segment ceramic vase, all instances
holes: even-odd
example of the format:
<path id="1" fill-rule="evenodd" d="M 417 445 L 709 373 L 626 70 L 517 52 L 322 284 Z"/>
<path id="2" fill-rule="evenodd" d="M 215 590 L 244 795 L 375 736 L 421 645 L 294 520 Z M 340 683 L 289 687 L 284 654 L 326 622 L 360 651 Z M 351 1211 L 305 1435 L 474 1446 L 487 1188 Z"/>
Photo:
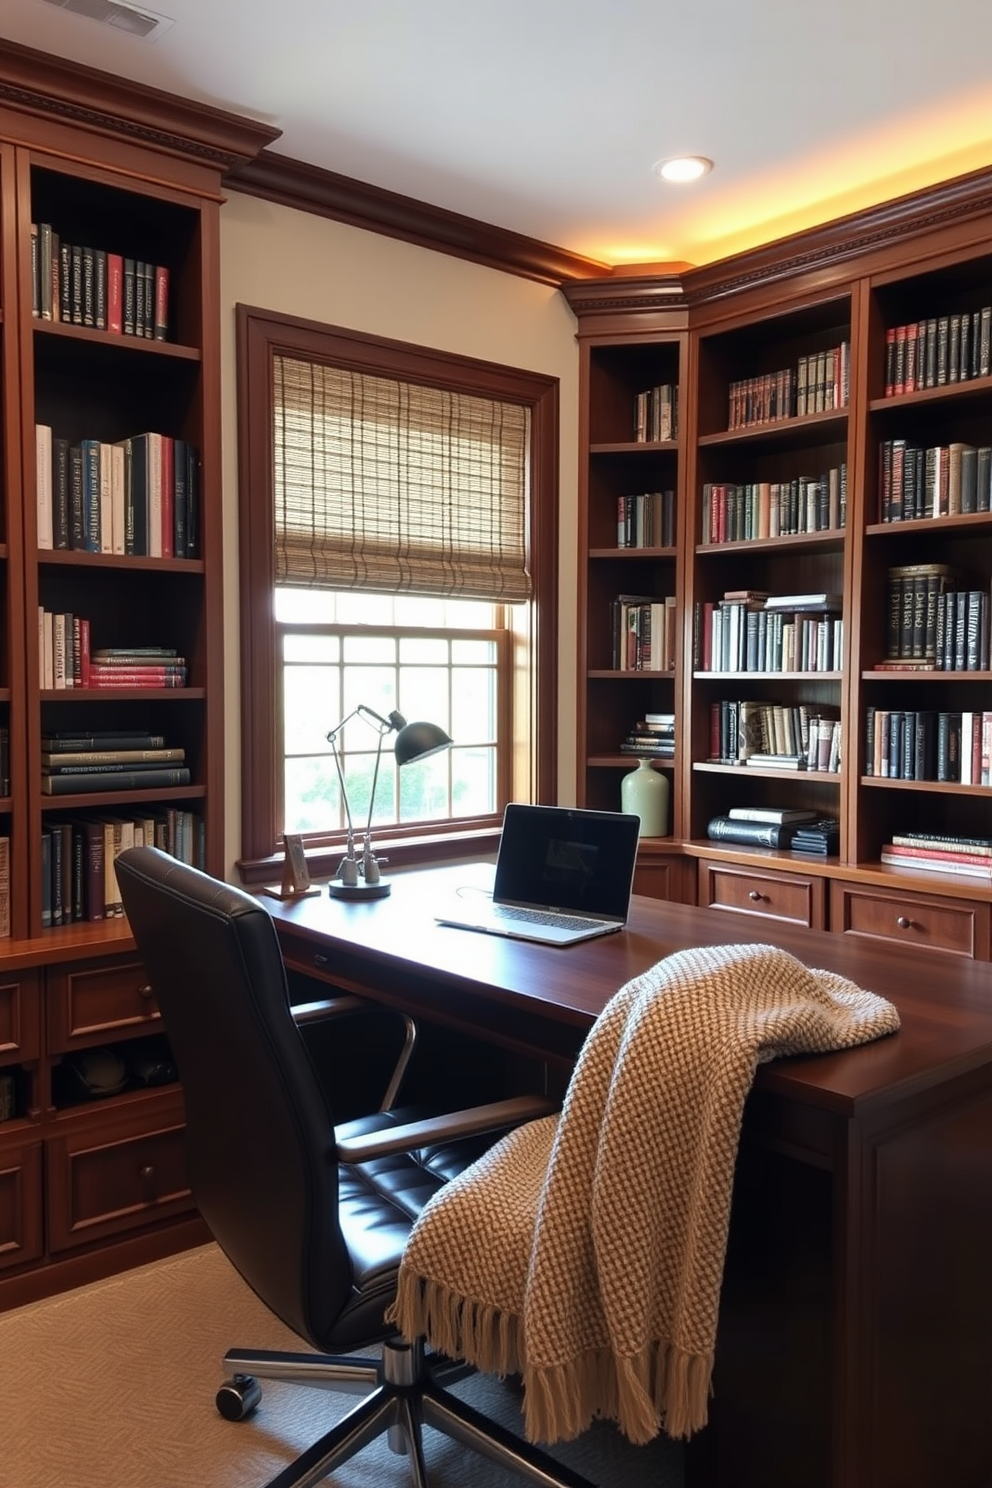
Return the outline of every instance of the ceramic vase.
<path id="1" fill-rule="evenodd" d="M 666 775 L 654 769 L 650 760 L 642 758 L 634 770 L 624 776 L 621 782 L 621 803 L 623 811 L 640 817 L 639 837 L 657 837 L 667 835 L 669 830 L 670 783 Z"/>

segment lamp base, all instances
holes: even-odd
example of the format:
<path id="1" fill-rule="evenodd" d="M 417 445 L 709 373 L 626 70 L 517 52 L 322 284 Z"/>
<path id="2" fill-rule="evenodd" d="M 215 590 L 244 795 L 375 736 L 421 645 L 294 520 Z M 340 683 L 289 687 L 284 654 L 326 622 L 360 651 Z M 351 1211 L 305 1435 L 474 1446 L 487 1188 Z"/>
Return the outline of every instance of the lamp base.
<path id="1" fill-rule="evenodd" d="M 375 883 L 370 884 L 363 881 L 353 885 L 344 883 L 339 879 L 333 879 L 327 885 L 328 894 L 332 897 L 350 900 L 371 900 L 387 896 L 391 893 L 392 886 L 391 881 L 382 879 Z"/>

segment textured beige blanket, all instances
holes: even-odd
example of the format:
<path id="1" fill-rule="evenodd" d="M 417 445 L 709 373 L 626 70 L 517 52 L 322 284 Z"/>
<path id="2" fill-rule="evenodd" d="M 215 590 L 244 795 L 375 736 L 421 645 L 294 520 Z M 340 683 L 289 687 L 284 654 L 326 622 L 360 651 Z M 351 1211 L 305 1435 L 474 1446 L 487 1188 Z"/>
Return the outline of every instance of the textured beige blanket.
<path id="1" fill-rule="evenodd" d="M 892 1004 L 830 972 L 810 970 L 783 950 L 763 945 L 732 945 L 677 952 L 624 986 L 604 1009 L 582 1048 L 561 1114 L 521 1126 L 433 1198 L 414 1227 L 404 1258 L 393 1319 L 408 1337 L 424 1335 L 435 1348 L 491 1372 L 523 1375 L 526 1435 L 535 1442 L 571 1439 L 598 1417 L 613 1419 L 633 1442 L 646 1442 L 663 1427 L 673 1437 L 688 1436 L 706 1423 L 733 1176 L 743 1107 L 758 1061 L 850 1047 L 898 1029 L 898 1015 Z"/>

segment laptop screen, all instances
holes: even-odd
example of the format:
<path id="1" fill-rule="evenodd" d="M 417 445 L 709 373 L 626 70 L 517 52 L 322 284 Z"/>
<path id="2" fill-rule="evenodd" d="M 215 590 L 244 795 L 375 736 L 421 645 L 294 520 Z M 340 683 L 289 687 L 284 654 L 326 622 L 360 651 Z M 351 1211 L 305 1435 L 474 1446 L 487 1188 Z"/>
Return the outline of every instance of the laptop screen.
<path id="1" fill-rule="evenodd" d="M 505 807 L 493 892 L 493 902 L 556 909 L 622 921 L 627 917 L 636 855 L 639 820 L 635 815 L 513 803 Z"/>

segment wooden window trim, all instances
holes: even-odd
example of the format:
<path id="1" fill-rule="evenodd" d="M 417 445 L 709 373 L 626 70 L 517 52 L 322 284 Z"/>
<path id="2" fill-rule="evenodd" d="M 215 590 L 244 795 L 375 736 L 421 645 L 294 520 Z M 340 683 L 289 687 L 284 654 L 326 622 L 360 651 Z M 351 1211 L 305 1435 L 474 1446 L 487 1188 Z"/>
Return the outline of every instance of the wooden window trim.
<path id="1" fill-rule="evenodd" d="M 280 724 L 276 692 L 277 649 L 272 614 L 274 527 L 272 416 L 272 359 L 277 353 L 326 360 L 359 370 L 525 403 L 531 411 L 531 472 L 530 557 L 534 595 L 529 609 L 533 653 L 529 768 L 534 801 L 552 803 L 557 793 L 558 490 L 558 381 L 551 377 L 364 334 L 239 304 L 236 308 L 237 347 L 242 715 L 242 829 L 241 870 L 246 883 L 268 873 L 278 848 L 276 824 Z M 467 843 L 464 823 L 450 835 L 450 846 L 463 852 Z M 424 837 L 424 856 L 432 855 L 444 831 Z M 491 829 L 480 835 L 489 844 Z"/>

